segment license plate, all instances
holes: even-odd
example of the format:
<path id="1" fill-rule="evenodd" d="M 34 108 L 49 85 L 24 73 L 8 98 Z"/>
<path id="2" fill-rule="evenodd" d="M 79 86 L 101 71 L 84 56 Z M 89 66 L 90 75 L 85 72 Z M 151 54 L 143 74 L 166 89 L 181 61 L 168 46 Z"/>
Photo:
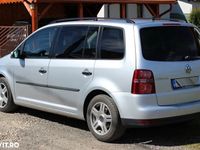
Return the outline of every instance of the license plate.
<path id="1" fill-rule="evenodd" d="M 171 79 L 171 84 L 173 89 L 189 88 L 191 87 L 200 86 L 200 78 L 198 77 L 191 77 L 187 78 L 183 78 Z"/>

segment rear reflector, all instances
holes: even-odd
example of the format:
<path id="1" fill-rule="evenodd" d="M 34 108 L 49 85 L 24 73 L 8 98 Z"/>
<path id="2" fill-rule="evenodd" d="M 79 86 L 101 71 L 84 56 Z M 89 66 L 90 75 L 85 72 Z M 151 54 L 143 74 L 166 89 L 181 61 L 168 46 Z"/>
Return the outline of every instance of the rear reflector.
<path id="1" fill-rule="evenodd" d="M 154 77 L 152 71 L 148 70 L 138 69 L 139 70 L 135 70 L 134 73 L 132 83 L 132 93 L 135 94 L 151 94 L 155 93 L 155 86 Z"/>

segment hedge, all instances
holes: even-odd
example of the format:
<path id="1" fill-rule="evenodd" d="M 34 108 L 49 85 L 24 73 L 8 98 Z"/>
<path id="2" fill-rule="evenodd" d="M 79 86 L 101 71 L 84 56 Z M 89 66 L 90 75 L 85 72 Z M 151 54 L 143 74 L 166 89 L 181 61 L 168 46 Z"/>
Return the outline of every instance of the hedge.
<path id="1" fill-rule="evenodd" d="M 197 9 L 193 9 L 190 15 L 189 20 L 191 23 L 199 27 L 200 27 L 200 8 L 195 8 Z"/>

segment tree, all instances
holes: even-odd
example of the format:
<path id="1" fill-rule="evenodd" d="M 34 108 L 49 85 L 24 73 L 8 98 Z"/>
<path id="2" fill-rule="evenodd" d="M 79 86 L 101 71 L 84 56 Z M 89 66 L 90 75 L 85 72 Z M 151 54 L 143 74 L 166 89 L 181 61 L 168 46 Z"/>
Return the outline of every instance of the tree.
<path id="1" fill-rule="evenodd" d="M 195 8 L 197 9 L 193 9 L 190 15 L 189 20 L 191 23 L 199 27 L 200 27 L 200 8 Z"/>

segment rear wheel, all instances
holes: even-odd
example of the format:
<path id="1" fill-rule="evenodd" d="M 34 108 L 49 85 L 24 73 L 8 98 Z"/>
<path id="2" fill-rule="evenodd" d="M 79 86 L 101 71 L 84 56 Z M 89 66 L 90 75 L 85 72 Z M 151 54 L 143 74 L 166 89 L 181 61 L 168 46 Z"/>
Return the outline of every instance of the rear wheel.
<path id="1" fill-rule="evenodd" d="M 18 107 L 14 104 L 12 95 L 9 85 L 7 81 L 3 76 L 1 79 L 0 77 L 0 111 L 3 112 L 11 112 L 13 111 Z"/>
<path id="2" fill-rule="evenodd" d="M 111 97 L 110 97 L 106 95 L 98 95 L 94 97 L 89 104 L 87 111 L 87 123 L 89 128 L 92 133 L 98 140 L 106 142 L 111 142 L 121 137 L 124 132 L 124 128 L 121 124 L 121 121 L 118 110 L 116 106 Z"/>

